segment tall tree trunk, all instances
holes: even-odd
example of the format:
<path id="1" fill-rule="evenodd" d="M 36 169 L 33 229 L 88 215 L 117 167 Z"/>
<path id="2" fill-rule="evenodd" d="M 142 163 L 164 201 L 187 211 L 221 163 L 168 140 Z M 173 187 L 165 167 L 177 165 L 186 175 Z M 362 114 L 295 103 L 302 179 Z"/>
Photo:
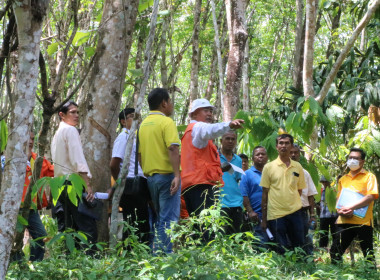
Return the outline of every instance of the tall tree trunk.
<path id="1" fill-rule="evenodd" d="M 200 58 L 199 51 L 200 53 L 199 42 L 200 25 L 201 17 L 201 12 L 202 0 L 197 0 L 195 1 L 194 12 L 194 33 L 192 47 L 192 57 L 191 70 L 190 93 L 190 107 L 194 100 L 198 98 L 199 92 L 198 86 L 199 62 Z"/>
<path id="2" fill-rule="evenodd" d="M 239 105 L 239 97 L 241 82 L 241 76 L 244 57 L 244 53 L 245 43 L 248 37 L 245 24 L 245 20 L 246 0 L 238 0 L 234 1 L 230 0 L 225 0 L 226 6 L 229 35 L 229 52 L 227 69 L 226 92 L 224 101 L 223 116 L 223 121 L 231 121 L 238 111 Z"/>
<path id="3" fill-rule="evenodd" d="M 102 19 L 94 66 L 89 77 L 88 86 L 88 101 L 85 105 L 87 114 L 81 136 L 83 147 L 87 162 L 92 172 L 93 177 L 91 181 L 94 191 L 98 191 L 105 192 L 110 185 L 110 180 L 111 176 L 109 168 L 104 168 L 109 166 L 111 153 L 112 139 L 114 139 L 120 107 L 121 98 L 124 88 L 124 83 L 130 49 L 132 44 L 132 38 L 137 14 L 138 0 L 131 0 L 127 1 L 119 0 L 106 0 L 104 6 Z M 97 223 L 99 240 L 106 241 L 109 239 L 107 207 L 106 203 L 101 221 Z"/>
<path id="4" fill-rule="evenodd" d="M 351 36 L 347 42 L 333 66 L 327 78 L 326 79 L 324 84 L 318 95 L 317 100 L 320 104 L 322 104 L 330 88 L 333 81 L 337 74 L 340 67 L 350 51 L 359 35 L 368 23 L 375 13 L 377 9 L 380 5 L 380 0 L 376 0 L 370 4 L 366 13 L 356 27 Z"/>
<path id="5" fill-rule="evenodd" d="M 46 10 L 48 6 L 48 0 L 38 0 L 34 1 L 33 6 L 29 0 L 26 0 L 13 3 L 13 7 L 17 24 L 17 31 L 19 44 L 18 55 L 18 68 L 15 87 L 15 108 L 12 114 L 10 132 L 7 148 L 5 154 L 7 161 L 4 173 L 4 179 L 0 194 L 0 229 L 0 279 L 4 279 L 8 268 L 10 254 L 13 243 L 14 233 L 17 221 L 17 217 L 21 200 L 25 177 L 27 157 L 25 152 L 28 144 L 30 127 L 33 116 L 33 109 L 35 105 L 35 100 L 34 95 L 37 87 L 38 69 L 38 62 L 40 47 L 40 39 L 42 31 L 42 21 L 46 14 Z"/>
<path id="6" fill-rule="evenodd" d="M 243 83 L 242 81 L 243 95 L 243 110 L 245 111 L 249 111 L 249 64 L 249 40 L 247 40 L 245 44 L 244 59 L 244 61 L 242 73 L 242 77 Z"/>
<path id="7" fill-rule="evenodd" d="M 128 171 L 130 159 L 131 154 L 132 150 L 135 132 L 138 126 L 138 122 L 149 78 L 150 68 L 151 52 L 155 35 L 157 20 L 159 0 L 154 0 L 153 11 L 151 17 L 149 34 L 144 54 L 143 79 L 138 97 L 136 106 L 135 111 L 135 118 L 132 124 L 131 131 L 130 135 L 133 135 L 133 137 L 129 137 L 124 157 L 122 170 L 120 171 L 118 179 L 120 182 L 116 188 L 113 198 L 112 205 L 111 221 L 110 236 L 110 247 L 114 247 L 116 244 L 117 222 L 117 217 L 119 202 L 124 189 L 125 182 Z"/>
<path id="8" fill-rule="evenodd" d="M 218 65 L 218 78 L 219 83 L 218 87 L 217 100 L 219 100 L 219 103 L 223 104 L 224 86 L 224 77 L 223 64 L 221 52 L 221 46 L 219 34 L 219 29 L 217 21 L 215 4 L 214 0 L 211 0 L 212 13 L 213 17 L 213 21 L 215 36 L 215 44 L 217 57 Z M 217 111 L 215 115 L 218 116 L 218 110 L 215 111 Z"/>
<path id="9" fill-rule="evenodd" d="M 303 58 L 304 51 L 305 29 L 305 24 L 303 24 L 304 12 L 304 0 L 296 0 L 296 10 L 297 8 L 296 17 L 296 29 L 295 31 L 296 35 L 295 40 L 294 59 L 293 82 L 293 87 L 298 90 L 302 90 L 302 80 Z"/>
<path id="10" fill-rule="evenodd" d="M 313 85 L 313 69 L 314 49 L 314 45 L 316 25 L 316 19 L 318 0 L 306 0 L 306 19 L 305 42 L 304 52 L 303 75 L 303 82 L 304 96 L 308 97 L 310 96 L 314 97 L 315 95 Z"/>

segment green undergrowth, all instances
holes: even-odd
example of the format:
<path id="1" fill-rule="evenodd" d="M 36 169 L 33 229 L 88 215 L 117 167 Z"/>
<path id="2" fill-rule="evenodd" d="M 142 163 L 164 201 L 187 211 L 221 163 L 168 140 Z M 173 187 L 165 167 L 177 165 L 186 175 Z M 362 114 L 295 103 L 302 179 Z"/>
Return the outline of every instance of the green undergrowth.
<path id="1" fill-rule="evenodd" d="M 296 252 L 287 252 L 283 257 L 271 251 L 260 250 L 256 245 L 256 240 L 250 232 L 241 233 L 230 236 L 223 235 L 223 229 L 227 221 L 215 210 L 207 210 L 199 219 L 192 218 L 186 222 L 175 226 L 171 233 L 172 240 L 176 240 L 173 254 L 152 256 L 149 247 L 138 243 L 135 235 L 126 240 L 126 246 L 133 248 L 129 251 L 122 249 L 126 247 L 120 242 L 115 249 L 109 249 L 103 244 L 98 244 L 98 254 L 94 257 L 88 257 L 81 251 L 71 248 L 72 254 L 65 247 L 68 236 L 74 237 L 73 233 L 66 233 L 47 244 L 47 255 L 42 262 L 27 262 L 11 263 L 6 279 L 105 279 L 269 279 L 380 279 L 380 274 L 370 269 L 358 252 L 356 256 L 356 262 L 352 267 L 347 254 L 342 265 L 332 265 L 327 253 L 323 251 L 316 251 L 313 257 L 306 257 Z M 208 243 L 202 243 L 200 236 L 206 228 L 214 235 L 214 240 Z M 375 245 L 377 258 L 380 253 L 377 240 Z"/>

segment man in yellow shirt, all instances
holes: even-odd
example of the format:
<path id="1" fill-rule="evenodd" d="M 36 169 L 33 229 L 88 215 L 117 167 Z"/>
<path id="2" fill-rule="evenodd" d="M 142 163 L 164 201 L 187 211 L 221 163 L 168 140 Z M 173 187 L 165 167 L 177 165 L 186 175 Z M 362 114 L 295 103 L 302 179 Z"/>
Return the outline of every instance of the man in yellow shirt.
<path id="1" fill-rule="evenodd" d="M 149 93 L 148 101 L 150 112 L 148 117 L 144 119 L 139 130 L 139 152 L 141 159 L 141 165 L 145 176 L 147 176 L 149 190 L 157 215 L 157 219 L 155 226 L 154 251 L 158 250 L 168 253 L 172 252 L 172 245 L 165 231 L 166 229 L 170 228 L 170 222 L 178 222 L 180 211 L 180 163 L 179 150 L 180 142 L 177 129 L 173 120 L 169 117 L 173 112 L 173 104 L 166 89 L 156 88 Z"/>
<path id="2" fill-rule="evenodd" d="M 373 209 L 374 201 L 379 197 L 377 180 L 375 175 L 363 169 L 366 154 L 362 149 L 352 148 L 349 153 L 347 165 L 351 171 L 339 180 L 338 187 L 338 202 L 343 189 L 347 189 L 361 194 L 362 198 L 356 201 L 353 201 L 347 205 L 343 205 L 340 209 L 337 208 L 338 217 L 337 222 L 341 231 L 341 241 L 339 245 L 338 242 L 333 242 L 330 252 L 331 258 L 334 263 L 342 260 L 342 255 L 351 243 L 354 238 L 358 237 L 362 251 L 364 256 L 375 265 L 375 259 L 373 247 Z M 355 215 L 355 210 L 362 208 L 368 206 L 365 216 L 361 218 Z"/>
<path id="3" fill-rule="evenodd" d="M 288 134 L 281 134 L 276 139 L 276 147 L 279 155 L 277 159 L 265 165 L 263 171 L 260 185 L 263 187 L 262 204 L 262 221 L 261 226 L 265 231 L 268 227 L 273 235 L 276 243 L 278 244 L 276 251 L 282 254 L 285 252 L 285 248 L 289 248 L 302 247 L 304 243 L 303 225 L 301 212 L 302 204 L 300 196 L 302 191 L 306 186 L 303 169 L 298 162 L 291 160 L 290 155 L 290 151 L 293 146 L 294 141 L 292 136 Z M 291 243 L 292 244 L 288 244 L 288 237 Z"/>

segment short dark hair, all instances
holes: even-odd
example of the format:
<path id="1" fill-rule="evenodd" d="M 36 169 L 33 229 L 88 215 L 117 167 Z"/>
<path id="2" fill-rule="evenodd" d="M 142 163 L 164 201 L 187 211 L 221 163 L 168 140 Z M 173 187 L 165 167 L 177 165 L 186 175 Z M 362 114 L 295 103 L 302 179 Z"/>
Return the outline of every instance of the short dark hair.
<path id="1" fill-rule="evenodd" d="M 242 160 L 243 159 L 249 160 L 247 155 L 243 154 L 245 153 L 240 153 L 242 154 L 239 154 L 239 156 Z"/>
<path id="2" fill-rule="evenodd" d="M 256 146 L 255 146 L 252 152 L 252 156 L 253 158 L 256 150 L 261 148 L 265 149 L 265 147 L 260 145 Z"/>
<path id="3" fill-rule="evenodd" d="M 61 112 L 65 114 L 67 113 L 70 106 L 73 105 L 77 107 L 78 107 L 77 103 L 76 103 L 72 100 L 70 100 L 68 101 L 60 107 L 58 114 L 59 113 Z"/>
<path id="4" fill-rule="evenodd" d="M 122 110 L 119 114 L 119 122 L 120 124 L 121 120 L 125 120 L 127 115 L 131 114 L 135 112 L 135 109 L 133 108 L 126 108 Z"/>
<path id="5" fill-rule="evenodd" d="M 350 150 L 350 154 L 352 152 L 359 152 L 361 155 L 361 159 L 364 160 L 365 160 L 366 155 L 365 151 L 359 148 L 351 148 Z"/>
<path id="6" fill-rule="evenodd" d="M 287 138 L 289 138 L 292 145 L 294 144 L 294 140 L 293 136 L 292 136 L 289 134 L 281 134 L 277 136 L 276 141 L 276 145 L 277 145 L 279 140 Z"/>
<path id="7" fill-rule="evenodd" d="M 169 94 L 167 90 L 168 89 L 160 88 L 155 88 L 149 93 L 148 98 L 149 109 L 151 110 L 155 110 L 159 108 L 160 104 L 164 101 L 168 101 L 170 98 Z"/>
<path id="8" fill-rule="evenodd" d="M 224 138 L 226 134 L 234 134 L 237 138 L 237 132 L 235 130 L 231 129 L 230 129 L 222 135 L 222 138 Z"/>

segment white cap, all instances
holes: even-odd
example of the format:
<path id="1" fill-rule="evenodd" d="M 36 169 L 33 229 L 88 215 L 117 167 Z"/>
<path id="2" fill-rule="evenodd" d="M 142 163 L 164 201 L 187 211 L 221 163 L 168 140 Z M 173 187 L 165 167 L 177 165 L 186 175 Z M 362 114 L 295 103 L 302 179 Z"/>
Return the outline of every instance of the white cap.
<path id="1" fill-rule="evenodd" d="M 206 99 L 197 99 L 193 101 L 191 109 L 189 112 L 189 117 L 191 117 L 191 114 L 197 110 L 197 109 L 201 108 L 205 108 L 210 107 L 214 109 L 215 107 Z"/>

